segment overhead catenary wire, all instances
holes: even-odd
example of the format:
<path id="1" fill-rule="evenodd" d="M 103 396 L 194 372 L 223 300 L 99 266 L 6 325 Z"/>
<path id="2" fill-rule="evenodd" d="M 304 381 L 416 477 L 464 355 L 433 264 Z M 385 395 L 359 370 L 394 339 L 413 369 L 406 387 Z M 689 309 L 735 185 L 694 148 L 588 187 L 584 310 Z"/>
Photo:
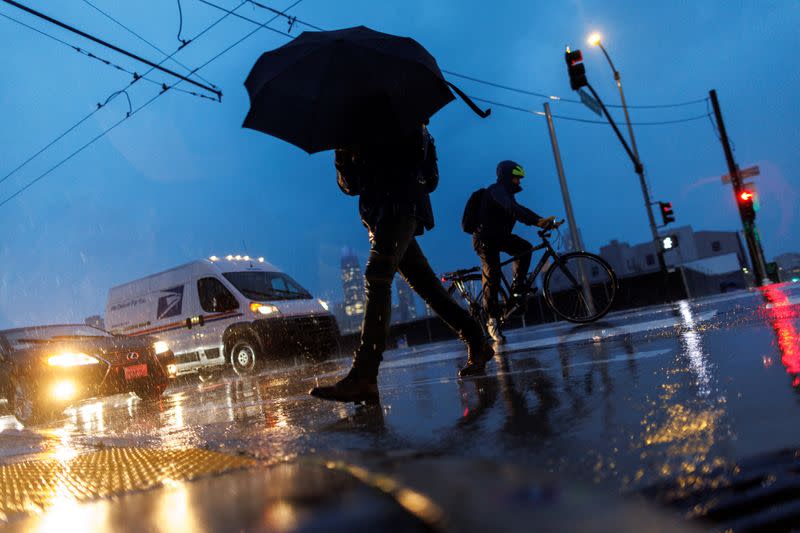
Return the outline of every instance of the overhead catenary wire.
<path id="1" fill-rule="evenodd" d="M 525 108 L 471 95 L 467 95 L 473 100 L 508 109 L 538 116 L 545 116 L 544 112 Z M 700 115 L 670 120 L 642 122 L 631 122 L 631 125 L 648 126 L 675 124 L 694 121 L 704 119 L 709 115 L 707 114 Z M 590 119 L 554 114 L 550 115 L 557 119 L 596 124 L 608 124 L 608 122 L 603 120 Z"/>
<path id="2" fill-rule="evenodd" d="M 35 184 L 44 179 L 54 171 L 100 139 L 140 111 L 152 103 L 169 90 L 173 89 L 185 80 L 179 79 L 170 86 L 166 86 L 157 94 L 140 106 L 127 113 L 123 118 L 104 130 L 44 172 L 0 202 L 0 208 L 29 189 Z M 271 22 L 277 19 L 280 15 L 276 15 L 261 26 L 214 56 L 194 70 L 203 68 L 246 39 Z M 231 13 L 226 13 L 189 41 L 195 40 L 228 17 Z M 304 0 L 297 0 L 283 11 L 290 10 Z M 80 121 L 82 123 L 97 111 L 97 109 Z M 62 137 L 79 125 L 77 124 L 60 136 Z M 243 0 L 233 11 L 245 4 L 247 0 Z M 117 92 L 116 95 L 124 93 L 125 89 Z M 114 98 L 112 93 L 106 103 Z M 180 49 L 170 54 L 175 55 Z M 165 62 L 169 57 L 164 59 Z"/>
<path id="3" fill-rule="evenodd" d="M 85 3 L 108 19 L 116 24 L 138 39 L 146 44 L 151 48 L 167 57 L 168 53 L 119 20 L 97 6 L 89 0 L 81 0 Z M 187 71 L 191 71 L 190 67 L 187 66 L 175 58 L 171 58 L 173 62 Z M 197 78 L 203 81 L 212 87 L 217 87 L 213 83 L 199 74 L 194 74 Z M 181 15 L 181 28 L 182 26 L 182 13 Z M 180 28 L 179 30 L 179 41 L 180 39 Z M 180 9 L 180 1 L 179 4 L 179 11 Z"/>
<path id="4" fill-rule="evenodd" d="M 510 86 L 486 80 L 444 69 L 441 69 L 442 73 L 490 86 L 518 93 L 566 103 L 579 104 L 583 104 L 582 100 L 571 98 L 567 98 L 559 96 Z M 660 109 L 681 107 L 709 101 L 707 97 L 697 99 L 676 103 L 641 105 L 627 105 L 628 108 L 639 109 Z M 297 23 L 319 31 L 326 31 L 320 27 L 296 17 L 290 17 L 283 15 L 293 23 Z M 276 14 L 278 11 L 255 0 L 248 0 L 248 3 Z M 209 5 L 211 5 L 220 9 L 225 9 L 211 3 L 206 0 L 197 0 Z M 606 107 L 617 108 L 622 108 L 622 105 L 606 104 Z M 239 18 L 250 20 L 240 15 Z"/>
<path id="5" fill-rule="evenodd" d="M 0 13 L 0 17 L 5 18 L 29 29 L 37 33 L 61 44 L 86 57 L 97 61 L 109 67 L 119 71 L 124 72 L 132 76 L 134 80 L 142 79 L 153 84 L 161 86 L 166 84 L 164 82 L 152 79 L 146 75 L 141 75 L 134 71 L 117 64 L 94 53 L 56 37 L 44 31 L 27 24 L 6 14 Z M 204 94 L 189 90 L 183 89 L 176 89 L 176 91 L 212 101 L 218 102 L 219 100 Z M 0 182 L 4 181 L 0 178 Z M 147 73 L 152 72 L 152 69 Z"/>
<path id="6" fill-rule="evenodd" d="M 233 13 L 227 8 L 206 0 L 196 0 L 199 2 L 232 15 L 237 18 L 247 21 L 258 26 L 273 32 L 292 39 L 294 37 L 290 34 L 274 28 L 264 26 L 261 22 L 237 13 Z M 275 15 L 276 18 L 284 15 L 278 14 L 280 15 Z M 246 3 L 250 1 L 246 0 Z"/>
<path id="7" fill-rule="evenodd" d="M 78 127 L 101 109 L 117 96 L 124 92 L 128 97 L 126 90 L 136 83 L 141 79 L 148 81 L 153 81 L 146 77 L 151 72 L 156 69 L 152 68 L 143 75 L 135 74 L 132 81 L 123 89 L 114 93 L 102 104 L 98 103 L 95 109 L 86 115 L 55 138 L 0 179 L 0 184 L 17 172 Z M 37 32 L 69 46 L 74 49 L 73 45 L 5 15 L 0 12 L 0 16 L 13 20 Z M 226 13 L 195 36 L 192 41 L 198 39 L 228 17 L 231 13 Z M 163 92 L 167 89 L 215 100 L 204 95 L 177 88 L 175 83 L 172 87 L 167 87 L 164 83 L 154 82 L 161 86 Z M 162 60 L 162 63 L 170 59 L 184 47 L 179 47 L 168 56 Z M 235 9 L 239 8 L 245 4 L 247 0 L 243 0 Z"/>
<path id="8" fill-rule="evenodd" d="M 104 40 L 89 34 L 81 30 L 13 0 L 0 0 L 5 3 L 15 7 L 48 22 L 119 53 L 142 63 L 149 65 L 152 69 L 156 69 L 215 94 L 221 101 L 222 93 L 217 89 L 215 89 L 177 73 L 177 72 L 162 66 L 163 62 L 157 64 L 147 59 L 119 47 Z"/>

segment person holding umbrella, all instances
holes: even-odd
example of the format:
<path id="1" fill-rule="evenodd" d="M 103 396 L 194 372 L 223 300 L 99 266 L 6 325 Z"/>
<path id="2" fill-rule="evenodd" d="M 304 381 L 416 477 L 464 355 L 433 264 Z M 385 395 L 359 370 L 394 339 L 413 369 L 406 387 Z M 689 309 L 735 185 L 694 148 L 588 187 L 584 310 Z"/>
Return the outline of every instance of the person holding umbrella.
<path id="1" fill-rule="evenodd" d="M 399 271 L 408 283 L 423 299 L 467 344 L 468 360 L 459 373 L 463 376 L 482 373 L 486 362 L 493 356 L 493 350 L 484 337 L 480 325 L 450 297 L 431 268 L 416 238 L 435 225 L 429 196 L 439 180 L 434 141 L 423 125 L 415 130 L 381 143 L 336 150 L 335 163 L 338 183 L 345 194 L 359 195 L 359 210 L 362 222 L 368 230 L 371 247 L 365 271 L 366 289 L 366 306 L 360 342 L 349 375 L 332 386 L 315 387 L 310 393 L 317 398 L 350 402 L 376 401 L 378 397 L 376 378 L 389 331 L 391 308 L 391 287 L 395 273 Z"/>
<path id="2" fill-rule="evenodd" d="M 377 375 L 389 330 L 392 282 L 398 270 L 425 301 L 467 344 L 468 360 L 459 375 L 480 374 L 494 353 L 479 324 L 447 294 L 415 239 L 435 225 L 429 195 L 439 182 L 434 141 L 424 125 L 437 110 L 454 99 L 451 88 L 481 117 L 489 116 L 444 78 L 434 58 L 414 39 L 389 35 L 361 26 L 335 31 L 305 32 L 285 45 L 261 55 L 245 82 L 252 104 L 243 125 L 278 137 L 312 153 L 334 148 L 338 184 L 345 193 L 359 197 L 359 215 L 369 234 L 371 249 L 365 272 L 367 301 L 360 342 L 349 374 L 335 384 L 312 388 L 310 394 L 321 399 L 370 404 L 378 401 Z"/>

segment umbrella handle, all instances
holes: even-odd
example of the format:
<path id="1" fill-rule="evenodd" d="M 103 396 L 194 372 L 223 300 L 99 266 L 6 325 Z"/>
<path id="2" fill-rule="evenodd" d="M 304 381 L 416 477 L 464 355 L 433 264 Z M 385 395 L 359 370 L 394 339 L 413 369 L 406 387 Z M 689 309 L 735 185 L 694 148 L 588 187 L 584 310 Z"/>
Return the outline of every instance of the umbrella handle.
<path id="1" fill-rule="evenodd" d="M 480 109 L 474 101 L 455 85 L 449 81 L 445 80 L 448 85 L 476 114 L 482 118 L 487 118 L 491 113 L 491 108 L 487 108 L 485 111 Z"/>

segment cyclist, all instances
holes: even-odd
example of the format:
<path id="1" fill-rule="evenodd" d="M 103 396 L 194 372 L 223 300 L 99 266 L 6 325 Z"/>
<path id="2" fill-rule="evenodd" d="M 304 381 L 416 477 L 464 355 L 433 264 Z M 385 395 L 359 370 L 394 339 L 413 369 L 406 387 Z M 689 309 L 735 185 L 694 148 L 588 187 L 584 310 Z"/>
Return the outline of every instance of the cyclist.
<path id="1" fill-rule="evenodd" d="M 485 189 L 480 200 L 480 207 L 476 217 L 477 226 L 473 234 L 473 246 L 481 261 L 484 290 L 483 304 L 488 317 L 487 330 L 492 339 L 499 344 L 505 342 L 498 319 L 500 314 L 497 301 L 500 282 L 500 253 L 503 252 L 516 257 L 513 263 L 513 278 L 510 295 L 512 299 L 522 299 L 523 285 L 531 262 L 532 244 L 512 232 L 517 221 L 527 225 L 547 228 L 553 224 L 555 216 L 544 218 L 518 203 L 514 196 L 522 190 L 520 181 L 526 176 L 523 167 L 514 161 L 506 160 L 500 162 L 496 169 L 497 181 Z"/>

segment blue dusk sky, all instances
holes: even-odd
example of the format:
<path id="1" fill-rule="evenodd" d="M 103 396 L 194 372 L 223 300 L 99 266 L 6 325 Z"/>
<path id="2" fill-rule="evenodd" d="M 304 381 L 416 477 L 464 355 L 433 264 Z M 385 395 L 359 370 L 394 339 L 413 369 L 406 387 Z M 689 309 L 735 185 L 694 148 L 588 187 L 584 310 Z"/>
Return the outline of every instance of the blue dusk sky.
<path id="1" fill-rule="evenodd" d="M 340 300 L 339 260 L 342 247 L 353 246 L 364 259 L 369 246 L 353 198 L 342 195 L 336 186 L 331 151 L 311 156 L 284 142 L 240 127 L 249 105 L 243 81 L 259 54 L 288 42 L 285 36 L 263 29 L 198 72 L 225 92 L 221 104 L 171 90 L 10 201 L 9 197 L 126 115 L 127 98 L 117 97 L 40 156 L 0 184 L 0 326 L 76 321 L 103 311 L 108 287 L 198 258 L 233 253 L 260 255 L 289 272 L 318 296 Z M 329 29 L 360 25 L 415 38 L 435 56 L 443 69 L 532 91 L 572 98 L 563 57 L 564 45 L 583 49 L 588 77 L 607 103 L 619 103 L 611 72 L 599 49 L 586 45 L 587 34 L 598 30 L 621 73 L 629 104 L 663 104 L 702 99 L 716 87 L 740 166 L 760 165 L 762 175 L 757 178 L 762 208 L 758 220 L 767 257 L 800 249 L 796 208 L 800 178 L 800 107 L 797 103 L 800 5 L 796 0 L 664 2 L 596 0 L 541 1 L 405 0 L 304 0 L 289 12 L 301 20 Z M 457 100 L 433 116 L 430 127 L 439 148 L 441 184 L 432 197 L 438 225 L 420 241 L 437 272 L 475 264 L 469 237 L 459 230 L 463 202 L 474 189 L 493 181 L 496 162 L 513 158 L 524 165 L 528 173 L 519 200 L 543 215 L 564 215 L 545 119 L 535 114 L 495 107 L 490 118 L 482 121 Z M 0 179 L 131 81 L 132 77 L 0 16 L 2 128 L 0 132 Z M 557 120 L 556 126 L 577 219 L 587 248 L 596 251 L 611 239 L 642 243 L 649 235 L 639 184 L 625 153 L 608 125 Z M 718 178 L 727 171 L 722 148 L 707 117 L 685 123 L 634 127 L 655 200 L 672 200 L 678 223 L 698 229 L 735 230 L 740 227 L 731 191 Z M 91 1 L 166 52 L 178 48 L 179 9 L 175 0 Z M 165 57 L 81 0 L 25 0 L 27 5 L 155 61 Z M 190 68 L 201 65 L 254 29 L 252 23 L 229 16 L 174 56 Z M 144 72 L 144 66 L 2 3 L 0 12 L 133 71 Z M 545 100 L 452 77 L 468 94 L 539 112 Z M 197 0 L 183 0 L 182 37 L 193 38 L 223 13 Z M 682 107 L 631 110 L 634 122 L 658 122 L 706 115 L 708 106 L 703 102 Z M 266 22 L 271 13 L 240 0 L 212 0 L 247 17 Z M 127 89 L 134 109 L 159 93 L 159 86 L 141 81 Z M 555 114 L 592 120 L 598 118 L 580 104 L 551 101 Z M 153 80 L 174 82 L 166 73 L 152 73 Z M 271 26 L 286 32 L 287 21 L 279 18 Z M 290 4 L 261 1 L 281 10 Z M 292 35 L 305 29 L 298 21 Z"/>

